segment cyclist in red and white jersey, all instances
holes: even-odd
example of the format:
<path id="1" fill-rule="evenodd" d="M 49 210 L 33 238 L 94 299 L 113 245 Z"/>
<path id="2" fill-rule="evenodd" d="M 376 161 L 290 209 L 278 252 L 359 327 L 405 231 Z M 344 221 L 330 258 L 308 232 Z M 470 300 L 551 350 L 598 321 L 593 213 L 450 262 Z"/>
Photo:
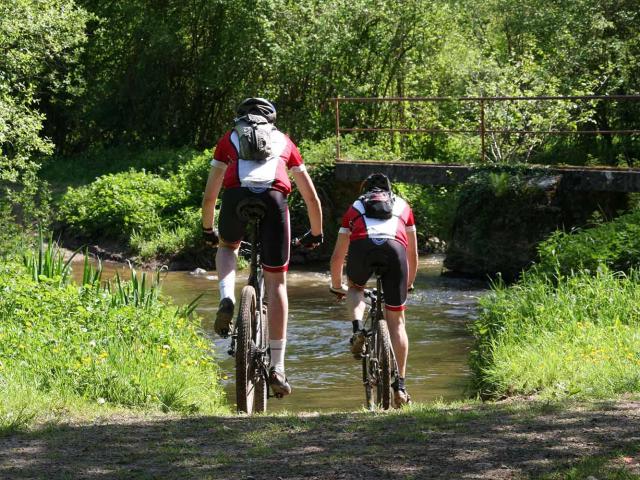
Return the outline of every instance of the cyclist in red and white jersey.
<path id="1" fill-rule="evenodd" d="M 405 305 L 408 291 L 412 286 L 417 273 L 418 261 L 416 229 L 412 210 L 406 201 L 393 193 L 390 181 L 384 174 L 375 173 L 366 178 L 361 187 L 361 197 L 352 204 L 344 215 L 331 259 L 331 292 L 340 298 L 346 297 L 348 310 L 353 327 L 353 335 L 351 339 L 351 350 L 356 358 L 360 358 L 364 347 L 363 317 L 365 309 L 363 289 L 374 272 L 376 265 L 384 265 L 382 276 L 385 306 L 385 317 L 388 323 L 391 340 L 398 365 L 398 377 L 393 385 L 395 405 L 399 406 L 410 401 L 405 385 L 406 365 L 408 354 L 408 339 L 405 327 Z M 365 205 L 365 197 L 368 192 L 380 192 L 388 202 L 386 208 L 388 218 L 372 217 L 373 213 L 368 214 Z M 348 286 L 342 284 L 345 256 L 347 260 L 346 270 Z"/>
<path id="2" fill-rule="evenodd" d="M 322 243 L 322 214 L 320 202 L 312 181 L 307 172 L 298 148 L 287 136 L 275 128 L 276 110 L 272 103 L 262 98 L 248 98 L 239 105 L 236 112 L 239 118 L 252 116 L 268 126 L 268 156 L 260 161 L 241 157 L 240 134 L 236 128 L 225 133 L 216 146 L 204 195 L 202 210 L 202 224 L 205 240 L 212 246 L 218 245 L 216 257 L 221 302 L 216 317 L 214 329 L 220 335 L 227 336 L 232 329 L 235 295 L 235 274 L 237 257 L 240 243 L 245 233 L 246 222 L 238 217 L 236 207 L 244 198 L 259 198 L 266 206 L 266 214 L 261 223 L 260 236 L 262 250 L 261 258 L 265 279 L 265 292 L 268 299 L 269 342 L 271 357 L 269 377 L 270 385 L 276 394 L 287 395 L 292 391 L 285 374 L 284 363 L 288 313 L 288 300 L 286 286 L 286 273 L 288 269 L 290 240 L 290 226 L 287 199 L 292 187 L 287 172 L 291 173 L 307 207 L 311 229 L 301 242 L 304 246 L 313 248 Z M 213 228 L 216 199 L 224 186 L 217 230 Z"/>

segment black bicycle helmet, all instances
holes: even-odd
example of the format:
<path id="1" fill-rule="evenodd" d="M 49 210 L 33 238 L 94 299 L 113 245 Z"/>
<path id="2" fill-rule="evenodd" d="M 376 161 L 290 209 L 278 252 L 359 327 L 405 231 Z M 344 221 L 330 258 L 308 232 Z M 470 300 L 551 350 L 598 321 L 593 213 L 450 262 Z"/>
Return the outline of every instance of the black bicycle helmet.
<path id="1" fill-rule="evenodd" d="M 361 193 L 365 193 L 377 188 L 378 189 L 390 192 L 392 192 L 392 186 L 390 181 L 388 177 L 384 174 L 379 172 L 371 174 L 362 182 L 361 189 Z"/>
<path id="2" fill-rule="evenodd" d="M 262 116 L 262 117 L 266 118 L 269 123 L 275 123 L 276 117 L 276 108 L 271 102 L 263 98 L 255 97 L 246 99 L 238 105 L 236 113 L 240 117 L 250 114 Z"/>

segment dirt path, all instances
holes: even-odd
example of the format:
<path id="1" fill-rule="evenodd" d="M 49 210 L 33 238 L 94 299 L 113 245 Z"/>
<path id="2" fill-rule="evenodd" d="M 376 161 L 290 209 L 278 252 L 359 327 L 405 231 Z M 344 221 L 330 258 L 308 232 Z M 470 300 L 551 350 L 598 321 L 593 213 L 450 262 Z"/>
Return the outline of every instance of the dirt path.
<path id="1" fill-rule="evenodd" d="M 255 417 L 170 417 L 164 416 L 113 418 L 89 424 L 74 424 L 50 427 L 0 438 L 0 479 L 103 479 L 107 478 L 218 479 L 452 479 L 590 478 L 609 478 L 605 472 L 617 470 L 615 478 L 640 478 L 640 401 L 628 400 L 593 404 L 557 405 L 531 402 L 472 406 L 456 408 L 417 406 L 410 410 L 385 414 L 347 413 Z M 581 472 L 602 471 L 598 477 Z M 579 474 L 567 478 L 569 471 Z"/>

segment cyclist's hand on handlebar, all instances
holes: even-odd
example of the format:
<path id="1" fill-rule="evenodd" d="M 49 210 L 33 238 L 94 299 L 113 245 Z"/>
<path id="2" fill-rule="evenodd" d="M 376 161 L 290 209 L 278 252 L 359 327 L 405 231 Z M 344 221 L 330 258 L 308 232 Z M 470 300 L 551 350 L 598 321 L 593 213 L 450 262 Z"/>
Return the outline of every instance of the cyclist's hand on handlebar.
<path id="1" fill-rule="evenodd" d="M 346 285 L 342 284 L 340 287 L 336 287 L 330 286 L 330 290 L 329 288 L 330 293 L 334 294 L 338 300 L 343 300 L 346 295 L 348 288 Z"/>
<path id="2" fill-rule="evenodd" d="M 217 230 L 212 228 L 208 228 L 208 229 L 203 227 L 202 231 L 204 240 L 207 245 L 212 247 L 216 247 L 219 243 L 219 236 Z"/>
<path id="3" fill-rule="evenodd" d="M 313 235 L 309 229 L 304 235 L 300 237 L 293 240 L 292 243 L 295 246 L 301 246 L 307 249 L 313 249 L 319 246 L 323 243 L 323 234 L 321 233 L 317 235 Z"/>

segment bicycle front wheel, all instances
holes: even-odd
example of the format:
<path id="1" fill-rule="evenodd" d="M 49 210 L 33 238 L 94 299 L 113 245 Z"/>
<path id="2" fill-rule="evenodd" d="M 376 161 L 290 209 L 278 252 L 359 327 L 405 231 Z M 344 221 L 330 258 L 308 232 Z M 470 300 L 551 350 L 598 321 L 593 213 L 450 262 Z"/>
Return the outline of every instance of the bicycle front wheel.
<path id="1" fill-rule="evenodd" d="M 254 401 L 258 395 L 256 388 L 262 375 L 255 363 L 256 351 L 256 345 L 254 341 L 254 333 L 258 324 L 256 305 L 256 293 L 253 287 L 245 286 L 242 291 L 237 321 L 236 375 L 236 400 L 238 412 L 254 413 Z M 266 408 L 266 404 L 261 408 Z"/>
<path id="2" fill-rule="evenodd" d="M 376 392 L 377 394 L 377 404 L 385 410 L 389 409 L 391 405 L 392 393 L 392 358 L 390 337 L 386 320 L 380 319 L 377 324 L 376 347 L 378 359 L 378 373 L 379 373 Z"/>
<path id="3" fill-rule="evenodd" d="M 267 348 L 268 328 L 267 307 L 264 303 L 262 306 L 262 314 L 257 323 L 255 332 L 255 343 L 259 349 L 265 351 L 265 356 L 263 360 L 268 367 L 269 359 Z M 255 389 L 254 412 L 257 413 L 264 413 L 267 411 L 268 389 L 268 385 L 267 378 L 263 375 L 258 375 Z"/>
<path id="4" fill-rule="evenodd" d="M 367 347 L 367 351 L 365 355 L 362 359 L 362 379 L 365 391 L 365 407 L 369 410 L 373 410 L 375 405 L 374 402 L 371 369 L 372 371 L 371 353 Z"/>

